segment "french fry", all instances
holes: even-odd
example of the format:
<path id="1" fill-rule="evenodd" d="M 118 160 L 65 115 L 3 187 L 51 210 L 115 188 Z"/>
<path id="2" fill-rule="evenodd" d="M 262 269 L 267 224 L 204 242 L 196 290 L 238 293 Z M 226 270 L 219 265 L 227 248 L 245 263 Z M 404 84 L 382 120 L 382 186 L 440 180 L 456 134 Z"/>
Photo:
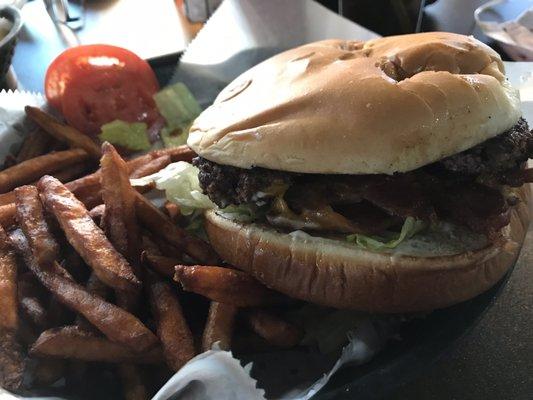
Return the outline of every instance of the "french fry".
<path id="1" fill-rule="evenodd" d="M 186 145 L 181 146 L 175 147 L 156 150 L 149 153 L 152 157 L 157 158 L 167 155 L 171 157 L 171 162 L 176 162 L 180 161 L 191 162 L 193 158 L 198 155 L 190 148 Z"/>
<path id="2" fill-rule="evenodd" d="M 112 145 L 106 142 L 102 145 L 101 172 L 102 197 L 105 205 L 105 212 L 103 218 L 103 225 L 108 237 L 115 248 L 129 260 L 133 265 L 139 262 L 141 242 L 139 228 L 135 208 L 135 191 L 130 184 L 127 165 Z"/>
<path id="3" fill-rule="evenodd" d="M 16 340 L 14 332 L 0 330 L 0 386 L 5 389 L 12 391 L 16 391 L 21 388 L 23 381 L 23 377 L 25 368 L 25 364 L 20 345 Z"/>
<path id="4" fill-rule="evenodd" d="M 3 228 L 7 229 L 15 225 L 16 223 L 15 215 L 16 213 L 16 208 L 14 203 L 4 205 L 0 206 L 0 224 Z"/>
<path id="5" fill-rule="evenodd" d="M 64 305 L 80 314 L 111 340 L 129 347 L 136 351 L 144 351 L 156 345 L 157 339 L 155 335 L 138 320 L 135 316 L 91 293 L 75 282 L 65 269 L 56 262 L 43 266 L 39 265 L 31 252 L 27 248 L 28 244 L 23 243 L 23 238 L 19 238 L 17 251 L 23 256 L 26 264 L 41 283 Z"/>
<path id="6" fill-rule="evenodd" d="M 211 349 L 213 345 L 218 342 L 221 349 L 226 350 L 231 350 L 231 344 L 234 328 L 234 323 L 238 308 L 232 305 L 212 301 L 210 305 L 209 312 L 203 334 L 202 339 L 202 350 L 207 351 Z"/>
<path id="7" fill-rule="evenodd" d="M 101 154 L 99 146 L 88 136 L 80 132 L 76 129 L 70 126 L 60 123 L 57 119 L 38 108 L 30 106 L 25 106 L 25 113 L 45 131 L 56 139 L 60 141 L 68 143 L 71 147 L 83 149 L 94 158 L 98 159 Z"/>
<path id="8" fill-rule="evenodd" d="M 105 204 L 101 204 L 89 210 L 89 214 L 98 226 L 101 226 L 101 222 L 104 214 L 105 212 Z"/>
<path id="9" fill-rule="evenodd" d="M 16 157 L 15 163 L 17 164 L 22 162 L 39 156 L 44 154 L 48 152 L 51 146 L 53 139 L 38 128 L 28 134 L 24 140 L 22 145 Z"/>
<path id="10" fill-rule="evenodd" d="M 71 181 L 73 179 L 78 177 L 88 170 L 88 166 L 86 163 L 79 163 L 71 166 L 63 170 L 54 173 L 53 176 L 57 179 L 63 183 Z M 6 205 L 15 202 L 15 193 L 13 189 L 12 191 L 0 194 L 0 206 Z M 30 184 L 34 185 L 38 182 L 33 182 Z"/>
<path id="11" fill-rule="evenodd" d="M 86 290 L 91 294 L 99 297 L 108 302 L 111 294 L 110 288 L 101 282 L 96 275 L 97 274 L 92 273 L 87 282 L 85 286 Z M 78 315 L 76 318 L 75 324 L 82 329 L 91 332 L 95 332 L 96 328 L 82 316 Z"/>
<path id="12" fill-rule="evenodd" d="M 145 400 L 149 399 L 149 397 L 141 375 L 136 365 L 128 364 L 119 364 L 118 369 L 118 374 L 120 378 L 122 384 L 124 396 L 124 400 Z"/>
<path id="13" fill-rule="evenodd" d="M 88 159 L 88 154 L 82 149 L 73 149 L 69 150 L 61 151 L 46 154 L 23 162 L 0 172 L 0 193 L 5 193 L 21 185 L 28 184 L 38 179 L 44 175 L 53 173 L 72 165 Z"/>
<path id="14" fill-rule="evenodd" d="M 9 205 L 10 203 L 14 203 L 15 199 L 14 191 L 10 191 L 5 193 L 0 194 L 0 206 Z"/>
<path id="15" fill-rule="evenodd" d="M 279 304 L 284 301 L 282 295 L 269 289 L 247 273 L 232 269 L 213 266 L 193 266 L 177 265 L 174 280 L 180 283 L 184 290 L 193 292 L 204 296 L 211 300 L 240 307 L 252 307 Z"/>
<path id="16" fill-rule="evenodd" d="M 39 296 L 41 289 L 32 274 L 27 273 L 19 278 L 17 288 L 19 308 L 25 318 L 35 326 L 43 330 L 47 328 L 47 313 L 42 301 L 43 296 Z"/>
<path id="17" fill-rule="evenodd" d="M 288 348 L 296 346 L 300 343 L 303 337 L 303 331 L 295 326 L 272 314 L 261 310 L 250 310 L 247 314 L 247 319 L 252 330 L 271 344 L 280 347 Z"/>
<path id="18" fill-rule="evenodd" d="M 171 278 L 173 278 L 175 271 L 174 266 L 179 264 L 180 262 L 178 259 L 157 255 L 147 251 L 144 251 L 141 257 L 142 261 L 149 266 L 155 271 L 164 276 Z"/>
<path id="19" fill-rule="evenodd" d="M 84 205 L 78 200 L 74 196 L 66 187 L 53 177 L 45 176 L 39 182 L 38 187 L 46 206 L 55 216 L 70 243 L 104 283 L 118 290 L 135 291 L 140 287 L 140 282 L 134 274 L 131 267 L 123 256 L 115 250 L 100 228 L 93 221 Z"/>
<path id="20" fill-rule="evenodd" d="M 156 158 L 134 170 L 130 175 L 130 178 L 139 178 L 147 176 L 157 172 L 169 165 L 171 163 L 171 159 L 170 155 L 163 155 L 163 156 Z"/>
<path id="21" fill-rule="evenodd" d="M 91 209 L 102 203 L 100 180 L 100 170 L 94 173 L 68 182 L 64 185 L 89 209 Z M 14 193 L 9 192 L 6 197 L 0 198 L 0 224 L 5 228 L 9 228 L 15 224 L 15 216 Z M 129 171 L 132 171 L 151 161 L 156 156 L 147 154 L 127 161 Z M 53 173 L 58 174 L 62 178 L 62 171 Z M 39 179 L 43 174 L 38 174 Z M 25 184 L 34 181 L 31 181 L 20 184 Z M 78 168 L 73 166 L 72 168 Z"/>
<path id="22" fill-rule="evenodd" d="M 176 294 L 173 291 L 170 285 L 157 277 L 154 273 L 149 272 L 147 275 L 148 279 L 148 284 L 147 288 L 152 312 L 155 318 L 157 327 L 157 333 L 162 345 L 164 355 L 168 365 L 172 370 L 177 371 L 188 361 L 195 356 L 194 344 L 192 334 L 183 315 L 181 307 Z"/>
<path id="23" fill-rule="evenodd" d="M 16 339 L 15 334 L 19 326 L 18 306 L 17 297 L 17 267 L 15 254 L 12 248 L 6 232 L 0 227 L 0 386 L 9 390 L 18 390 L 22 384 L 24 368 L 24 362 L 20 346 Z"/>
<path id="24" fill-rule="evenodd" d="M 129 261 L 135 275 L 139 278 L 140 274 L 139 268 L 141 241 L 135 208 L 135 191 L 130 184 L 127 165 L 112 145 L 106 142 L 102 146 L 103 155 L 100 162 L 101 168 L 101 177 L 102 197 L 105 207 L 102 224 L 107 236 L 116 249 Z M 117 304 L 129 311 L 136 311 L 138 304 L 138 293 L 124 291 L 117 291 Z"/>
<path id="25" fill-rule="evenodd" d="M 33 378 L 32 386 L 40 387 L 44 387 L 49 386 L 53 384 L 59 380 L 64 376 L 66 366 L 64 360 L 58 359 L 46 359 L 41 358 L 34 360 L 36 361 L 31 371 L 31 374 Z"/>
<path id="26" fill-rule="evenodd" d="M 146 352 L 133 352 L 130 348 L 84 331 L 76 327 L 70 326 L 68 327 L 56 328 L 48 330 L 42 333 L 30 349 L 30 354 L 34 356 L 80 360 L 85 361 L 120 363 L 157 364 L 163 362 L 163 358 L 160 346 L 156 347 Z"/>
<path id="27" fill-rule="evenodd" d="M 28 241 L 34 256 L 39 264 L 44 265 L 50 264 L 58 259 L 59 255 L 59 245 L 53 236 L 47 223 L 44 217 L 43 207 L 36 187 L 27 185 L 15 188 L 15 202 L 17 210 L 17 221 Z"/>
<path id="28" fill-rule="evenodd" d="M 17 290 L 17 265 L 15 253 L 12 248 L 8 237 L 5 231 L 0 226 L 0 330 L 4 330 L 12 332 L 16 331 L 18 327 L 18 313 Z"/>
<path id="29" fill-rule="evenodd" d="M 92 163 L 82 162 L 70 166 L 67 168 L 54 172 L 53 176 L 61 182 L 66 183 L 70 182 L 86 174 L 93 165 Z"/>
<path id="30" fill-rule="evenodd" d="M 191 235 L 183 229 L 172 223 L 167 216 L 154 206 L 150 201 L 140 194 L 136 192 L 136 209 L 138 218 L 144 225 L 148 229 L 155 235 L 160 237 L 174 246 L 183 250 L 194 259 L 207 264 L 217 264 L 218 257 L 211 247 L 204 241 Z"/>

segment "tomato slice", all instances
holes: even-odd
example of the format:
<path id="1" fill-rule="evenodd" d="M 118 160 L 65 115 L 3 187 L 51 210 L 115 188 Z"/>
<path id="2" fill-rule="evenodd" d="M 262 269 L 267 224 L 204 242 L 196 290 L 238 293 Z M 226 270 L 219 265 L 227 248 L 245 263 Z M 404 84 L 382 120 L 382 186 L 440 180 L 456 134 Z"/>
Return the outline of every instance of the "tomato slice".
<path id="1" fill-rule="evenodd" d="M 151 124 L 159 117 L 152 96 L 160 89 L 155 75 L 149 64 L 130 51 L 119 47 L 107 45 L 85 45 L 66 50 L 55 59 L 48 69 L 45 80 L 45 90 L 48 101 L 56 108 L 63 112 L 67 122 L 83 132 L 92 135 L 99 133 L 101 125 L 119 119 L 129 122 L 143 121 Z"/>

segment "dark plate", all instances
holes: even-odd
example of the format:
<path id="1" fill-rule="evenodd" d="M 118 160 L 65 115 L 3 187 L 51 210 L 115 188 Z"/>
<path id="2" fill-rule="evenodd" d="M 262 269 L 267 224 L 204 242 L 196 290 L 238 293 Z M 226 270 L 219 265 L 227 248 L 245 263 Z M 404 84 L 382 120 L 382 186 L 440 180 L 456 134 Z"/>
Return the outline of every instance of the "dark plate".
<path id="1" fill-rule="evenodd" d="M 435 311 L 424 318 L 416 319 L 403 325 L 399 335 L 401 340 L 391 342 L 371 361 L 363 366 L 347 367 L 339 371 L 316 397 L 317 400 L 344 399 L 380 399 L 392 393 L 396 387 L 411 380 L 428 369 L 429 365 L 450 350 L 454 343 L 470 331 L 498 297 L 512 272 L 514 265 L 503 278 L 494 286 L 486 292 L 469 301 L 444 309 Z"/>

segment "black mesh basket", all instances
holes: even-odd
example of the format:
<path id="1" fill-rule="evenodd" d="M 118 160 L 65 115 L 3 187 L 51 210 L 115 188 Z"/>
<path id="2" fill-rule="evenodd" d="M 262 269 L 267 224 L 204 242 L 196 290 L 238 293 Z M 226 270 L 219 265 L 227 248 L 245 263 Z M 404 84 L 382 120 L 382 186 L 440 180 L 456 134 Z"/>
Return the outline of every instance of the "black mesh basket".
<path id="1" fill-rule="evenodd" d="M 4 81 L 11 62 L 17 39 L 18 33 L 22 25 L 22 20 L 18 9 L 11 6 L 0 7 L 0 17 L 4 18 L 11 22 L 12 26 L 8 34 L 4 38 L 0 39 L 0 83 Z"/>

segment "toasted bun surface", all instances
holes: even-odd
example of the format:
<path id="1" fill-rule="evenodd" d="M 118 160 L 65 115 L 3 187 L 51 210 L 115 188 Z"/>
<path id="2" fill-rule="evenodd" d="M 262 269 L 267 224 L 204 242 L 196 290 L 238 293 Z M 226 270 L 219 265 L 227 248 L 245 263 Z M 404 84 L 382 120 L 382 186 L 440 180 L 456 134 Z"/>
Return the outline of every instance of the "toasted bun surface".
<path id="1" fill-rule="evenodd" d="M 245 168 L 256 166 L 294 172 L 364 174 L 406 172 L 465 150 L 501 133 L 515 124 L 521 114 L 518 94 L 505 81 L 503 64 L 498 54 L 474 38 L 450 33 L 433 32 L 383 38 L 364 42 L 331 40 L 313 43 L 287 51 L 269 59 L 241 75 L 220 93 L 214 104 L 203 112 L 192 125 L 188 145 L 201 156 L 217 163 Z"/>
<path id="2" fill-rule="evenodd" d="M 344 242 L 317 238 L 305 239 L 298 235 L 284 234 L 254 225 L 235 222 L 225 218 L 212 211 L 206 212 L 206 228 L 212 245 L 224 260 L 241 269 L 247 271 L 268 286 L 292 297 L 327 306 L 355 309 L 370 312 L 408 312 L 427 311 L 452 305 L 471 298 L 485 291 L 497 282 L 513 264 L 518 254 L 529 224 L 529 185 L 522 188 L 523 201 L 512 210 L 511 223 L 504 229 L 508 240 L 505 244 L 493 245 L 477 250 L 449 256 L 422 257 L 402 256 L 370 252 Z"/>

